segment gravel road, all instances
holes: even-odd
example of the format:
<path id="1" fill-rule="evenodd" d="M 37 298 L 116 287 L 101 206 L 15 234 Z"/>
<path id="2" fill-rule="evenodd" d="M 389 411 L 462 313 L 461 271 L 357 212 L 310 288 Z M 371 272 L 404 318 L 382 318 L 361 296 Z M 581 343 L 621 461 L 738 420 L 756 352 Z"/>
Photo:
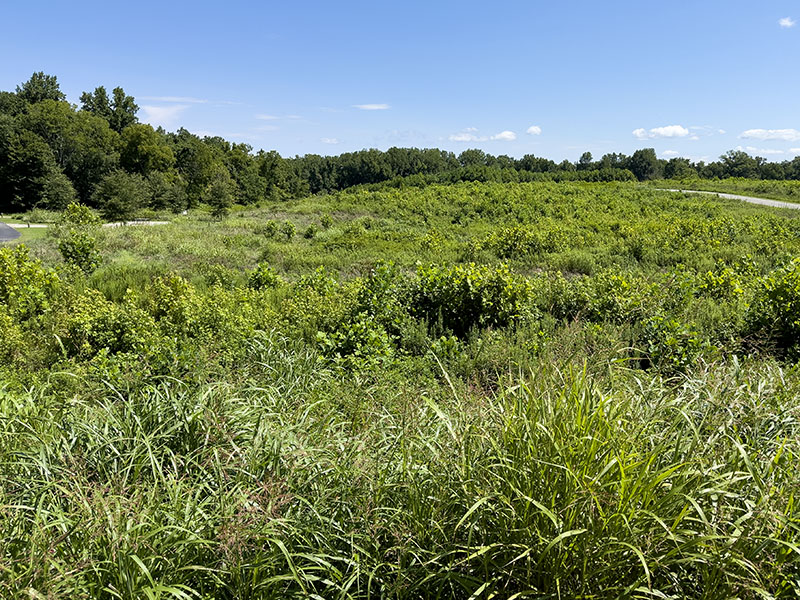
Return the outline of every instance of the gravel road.
<path id="1" fill-rule="evenodd" d="M 726 193 L 706 191 L 675 189 L 664 189 L 656 188 L 660 191 L 677 192 L 689 194 L 701 194 L 714 195 L 721 198 L 737 200 L 755 204 L 779 208 L 800 209 L 800 203 L 793 203 L 761 198 Z"/>

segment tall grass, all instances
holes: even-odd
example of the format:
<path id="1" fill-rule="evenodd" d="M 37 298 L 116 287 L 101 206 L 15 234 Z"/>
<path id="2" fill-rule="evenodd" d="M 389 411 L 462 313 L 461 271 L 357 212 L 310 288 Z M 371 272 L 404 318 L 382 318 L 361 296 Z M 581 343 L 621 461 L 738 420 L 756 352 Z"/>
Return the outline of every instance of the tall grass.
<path id="1" fill-rule="evenodd" d="M 617 369 L 605 377 L 544 366 L 503 380 L 495 397 L 472 393 L 459 384 L 437 386 L 370 376 L 343 378 L 311 353 L 275 335 L 252 341 L 247 384 L 234 388 L 221 384 L 194 388 L 166 379 L 131 397 L 109 387 L 61 402 L 44 387 L 24 394 L 0 394 L 0 598 L 524 598 L 765 598 L 793 598 L 800 592 L 800 515 L 797 507 L 800 406 L 797 375 L 770 363 L 718 366 L 675 381 Z"/>

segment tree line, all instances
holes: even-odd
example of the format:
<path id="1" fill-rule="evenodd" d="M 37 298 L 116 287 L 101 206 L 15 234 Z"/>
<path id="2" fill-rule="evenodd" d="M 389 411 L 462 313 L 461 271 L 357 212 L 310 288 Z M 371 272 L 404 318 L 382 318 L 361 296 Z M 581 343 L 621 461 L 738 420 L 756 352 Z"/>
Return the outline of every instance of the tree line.
<path id="1" fill-rule="evenodd" d="M 609 153 L 597 160 L 587 151 L 575 163 L 565 160 L 560 163 L 530 154 L 517 159 L 506 155 L 495 156 L 473 148 L 457 154 L 445 150 L 409 148 L 369 149 L 332 156 L 310 154 L 285 158 L 275 151 L 254 151 L 250 145 L 230 142 L 220 137 L 199 137 L 182 128 L 173 133 L 138 121 L 136 100 L 118 86 L 109 93 L 103 85 L 81 95 L 79 107 L 68 103 L 55 77 L 38 71 L 12 92 L 0 91 L 0 212 L 24 211 L 36 207 L 60 209 L 75 201 L 99 208 L 110 218 L 126 218 L 143 208 L 180 211 L 205 203 L 221 214 L 233 203 L 248 204 L 340 190 L 354 186 L 385 183 L 397 185 L 463 181 L 499 181 L 572 180 L 604 181 L 694 177 L 709 178 L 738 177 L 766 179 L 800 179 L 800 157 L 777 164 L 733 149 L 712 163 L 692 162 L 685 158 L 659 159 L 652 148 L 639 149 L 631 155 Z"/>

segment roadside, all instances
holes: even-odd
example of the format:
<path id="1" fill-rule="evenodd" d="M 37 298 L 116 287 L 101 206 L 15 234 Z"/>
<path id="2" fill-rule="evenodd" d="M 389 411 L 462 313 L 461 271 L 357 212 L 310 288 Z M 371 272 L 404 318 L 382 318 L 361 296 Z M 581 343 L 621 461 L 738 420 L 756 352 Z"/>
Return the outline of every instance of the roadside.
<path id="1" fill-rule="evenodd" d="M 672 192 L 688 194 L 698 194 L 713 195 L 725 199 L 737 200 L 754 204 L 777 208 L 800 209 L 800 204 L 762 198 L 734 194 L 721 192 L 696 190 L 673 189 L 655 188 L 658 191 Z"/>

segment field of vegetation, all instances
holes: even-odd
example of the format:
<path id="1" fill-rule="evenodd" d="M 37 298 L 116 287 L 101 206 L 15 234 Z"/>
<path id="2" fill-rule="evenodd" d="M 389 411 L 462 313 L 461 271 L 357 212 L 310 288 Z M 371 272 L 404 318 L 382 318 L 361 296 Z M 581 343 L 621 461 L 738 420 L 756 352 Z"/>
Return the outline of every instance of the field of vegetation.
<path id="1" fill-rule="evenodd" d="M 0 250 L 0 598 L 796 598 L 800 593 L 800 372 L 800 221 L 796 212 L 652 190 L 633 182 L 461 183 L 426 185 L 383 185 L 233 208 L 227 215 L 196 208 L 164 225 L 102 228 L 93 212 L 77 204 L 45 216 L 54 222 L 45 235 Z"/>

